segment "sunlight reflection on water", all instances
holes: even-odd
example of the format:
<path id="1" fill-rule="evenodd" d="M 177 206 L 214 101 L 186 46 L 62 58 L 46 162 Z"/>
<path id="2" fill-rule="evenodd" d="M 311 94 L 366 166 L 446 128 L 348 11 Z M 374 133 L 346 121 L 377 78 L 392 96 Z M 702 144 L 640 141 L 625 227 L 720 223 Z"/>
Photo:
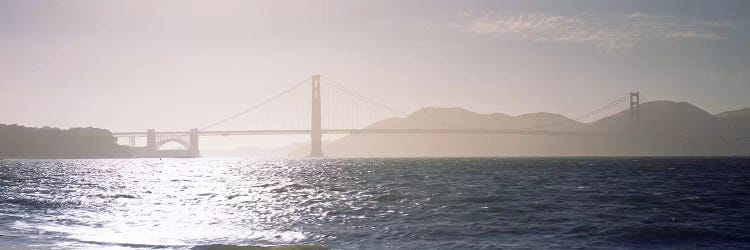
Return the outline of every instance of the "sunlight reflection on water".
<path id="1" fill-rule="evenodd" d="M 528 159 L 301 159 L 272 160 L 212 159 L 43 160 L 3 161 L 0 171 L 0 237 L 9 236 L 29 244 L 51 244 L 67 248 L 146 248 L 157 247 L 178 248 L 210 244 L 255 245 L 313 244 L 339 248 L 445 248 L 562 247 L 643 246 L 643 239 L 660 244 L 722 244 L 726 247 L 743 246 L 749 231 L 742 220 L 727 220 L 711 211 L 736 211 L 730 207 L 750 204 L 749 194 L 743 189 L 750 171 L 736 166 L 747 164 L 748 159 L 586 159 Z M 722 202 L 723 197 L 731 197 L 732 203 Z M 662 238 L 648 238 L 657 232 Z"/>
<path id="2" fill-rule="evenodd" d="M 303 198 L 311 199 L 320 198 L 327 195 L 310 188 L 302 188 L 289 176 L 277 173 L 269 174 L 262 168 L 279 169 L 290 168 L 290 161 L 264 161 L 248 163 L 236 160 L 233 164 L 227 164 L 228 160 L 176 159 L 164 160 L 145 159 L 139 160 L 88 161 L 89 165 L 73 164 L 83 169 L 56 169 L 62 164 L 44 165 L 49 162 L 37 163 L 35 167 L 49 168 L 55 172 L 59 170 L 66 172 L 57 180 L 42 186 L 42 190 L 52 190 L 60 181 L 70 186 L 72 194 L 64 197 L 39 197 L 70 204 L 81 204 L 83 209 L 64 209 L 40 216 L 47 217 L 46 222 L 32 226 L 25 224 L 16 224 L 15 227 L 64 235 L 69 238 L 87 242 L 99 242 L 146 245 L 184 245 L 197 244 L 207 240 L 221 239 L 230 243 L 257 242 L 269 244 L 298 242 L 307 238 L 305 233 L 288 229 L 284 226 L 300 219 L 299 208 L 288 205 Z"/>

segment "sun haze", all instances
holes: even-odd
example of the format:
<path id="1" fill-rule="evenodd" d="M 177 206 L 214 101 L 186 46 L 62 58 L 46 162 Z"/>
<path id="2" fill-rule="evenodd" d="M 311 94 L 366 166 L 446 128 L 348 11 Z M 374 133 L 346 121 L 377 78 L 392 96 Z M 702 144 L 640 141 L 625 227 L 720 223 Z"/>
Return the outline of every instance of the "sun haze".
<path id="1" fill-rule="evenodd" d="M 640 91 L 647 100 L 687 101 L 713 113 L 750 106 L 745 94 L 750 92 L 750 50 L 746 49 L 750 28 L 746 14 L 750 4 L 744 1 L 728 1 L 718 5 L 702 1 L 583 1 L 572 4 L 542 1 L 199 1 L 1 1 L 0 10 L 0 122 L 32 126 L 79 127 L 94 126 L 116 131 L 182 131 L 201 127 L 245 109 L 315 74 L 323 74 L 369 97 L 411 113 L 423 107 L 462 107 L 473 112 L 517 115 L 543 111 L 575 116 L 630 91 Z M 271 140 L 264 137 L 246 140 L 258 146 L 280 146 L 303 139 Z M 233 144 L 228 142 L 212 143 L 210 138 L 204 148 Z M 240 123 L 225 129 L 242 129 Z"/>

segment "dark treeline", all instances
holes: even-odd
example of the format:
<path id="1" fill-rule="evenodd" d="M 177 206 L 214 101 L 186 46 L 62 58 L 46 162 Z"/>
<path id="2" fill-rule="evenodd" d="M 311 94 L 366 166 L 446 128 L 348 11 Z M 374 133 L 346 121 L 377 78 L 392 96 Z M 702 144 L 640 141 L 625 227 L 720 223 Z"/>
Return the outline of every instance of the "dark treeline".
<path id="1" fill-rule="evenodd" d="M 16 125 L 8 125 L 0 124 L 0 157 L 7 158 L 99 158 L 124 157 L 129 155 L 127 147 L 121 146 L 116 143 L 116 139 L 108 130 L 95 128 L 73 128 L 65 130 L 47 127 L 39 128 L 28 127 Z"/>

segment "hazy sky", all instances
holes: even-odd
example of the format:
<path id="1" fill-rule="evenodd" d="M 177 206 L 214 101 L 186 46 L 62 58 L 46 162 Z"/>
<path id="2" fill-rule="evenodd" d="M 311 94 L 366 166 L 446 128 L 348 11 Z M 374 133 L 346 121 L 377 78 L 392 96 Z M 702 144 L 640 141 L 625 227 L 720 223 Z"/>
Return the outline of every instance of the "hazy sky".
<path id="1" fill-rule="evenodd" d="M 713 113 L 750 106 L 750 1 L 324 1 L 0 1 L 0 123 L 15 123 L 33 126 L 94 126 L 115 130 L 181 130 L 205 125 L 249 106 L 318 72 L 370 97 L 410 112 L 424 106 L 461 106 L 473 111 L 515 114 L 544 111 L 573 116 L 590 110 L 630 91 L 640 91 L 648 100 L 663 99 L 688 101 Z"/>

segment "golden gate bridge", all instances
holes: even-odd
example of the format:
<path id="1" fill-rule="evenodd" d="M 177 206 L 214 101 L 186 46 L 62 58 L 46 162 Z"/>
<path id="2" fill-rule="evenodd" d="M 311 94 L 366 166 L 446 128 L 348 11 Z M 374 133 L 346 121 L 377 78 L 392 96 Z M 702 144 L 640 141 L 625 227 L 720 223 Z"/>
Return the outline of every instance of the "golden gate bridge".
<path id="1" fill-rule="evenodd" d="M 398 109 L 374 100 L 320 75 L 314 75 L 283 91 L 246 109 L 211 123 L 203 127 L 191 129 L 187 131 L 156 131 L 152 129 L 141 132 L 116 132 L 112 134 L 118 138 L 127 138 L 134 157 L 196 157 L 200 155 L 199 138 L 206 136 L 275 135 L 310 135 L 310 157 L 323 157 L 322 135 L 387 134 L 471 134 L 500 135 L 504 134 L 546 136 L 552 135 L 577 136 L 628 136 L 637 131 L 640 125 L 640 109 L 641 97 L 638 92 L 631 92 L 591 111 L 566 121 L 513 129 L 481 128 L 451 124 L 433 119 L 411 115 Z M 629 131 L 599 132 L 567 130 L 559 129 L 568 125 L 572 121 L 582 122 L 598 120 L 629 109 Z M 421 121 L 429 126 L 414 128 L 384 128 L 372 127 L 373 122 L 392 117 L 408 117 Z M 240 125 L 248 129 L 221 130 L 216 128 L 245 116 L 255 117 L 252 121 Z M 184 150 L 162 150 L 163 145 L 171 142 L 177 143 L 183 146 Z M 146 147 L 136 147 L 136 138 L 146 138 Z"/>

